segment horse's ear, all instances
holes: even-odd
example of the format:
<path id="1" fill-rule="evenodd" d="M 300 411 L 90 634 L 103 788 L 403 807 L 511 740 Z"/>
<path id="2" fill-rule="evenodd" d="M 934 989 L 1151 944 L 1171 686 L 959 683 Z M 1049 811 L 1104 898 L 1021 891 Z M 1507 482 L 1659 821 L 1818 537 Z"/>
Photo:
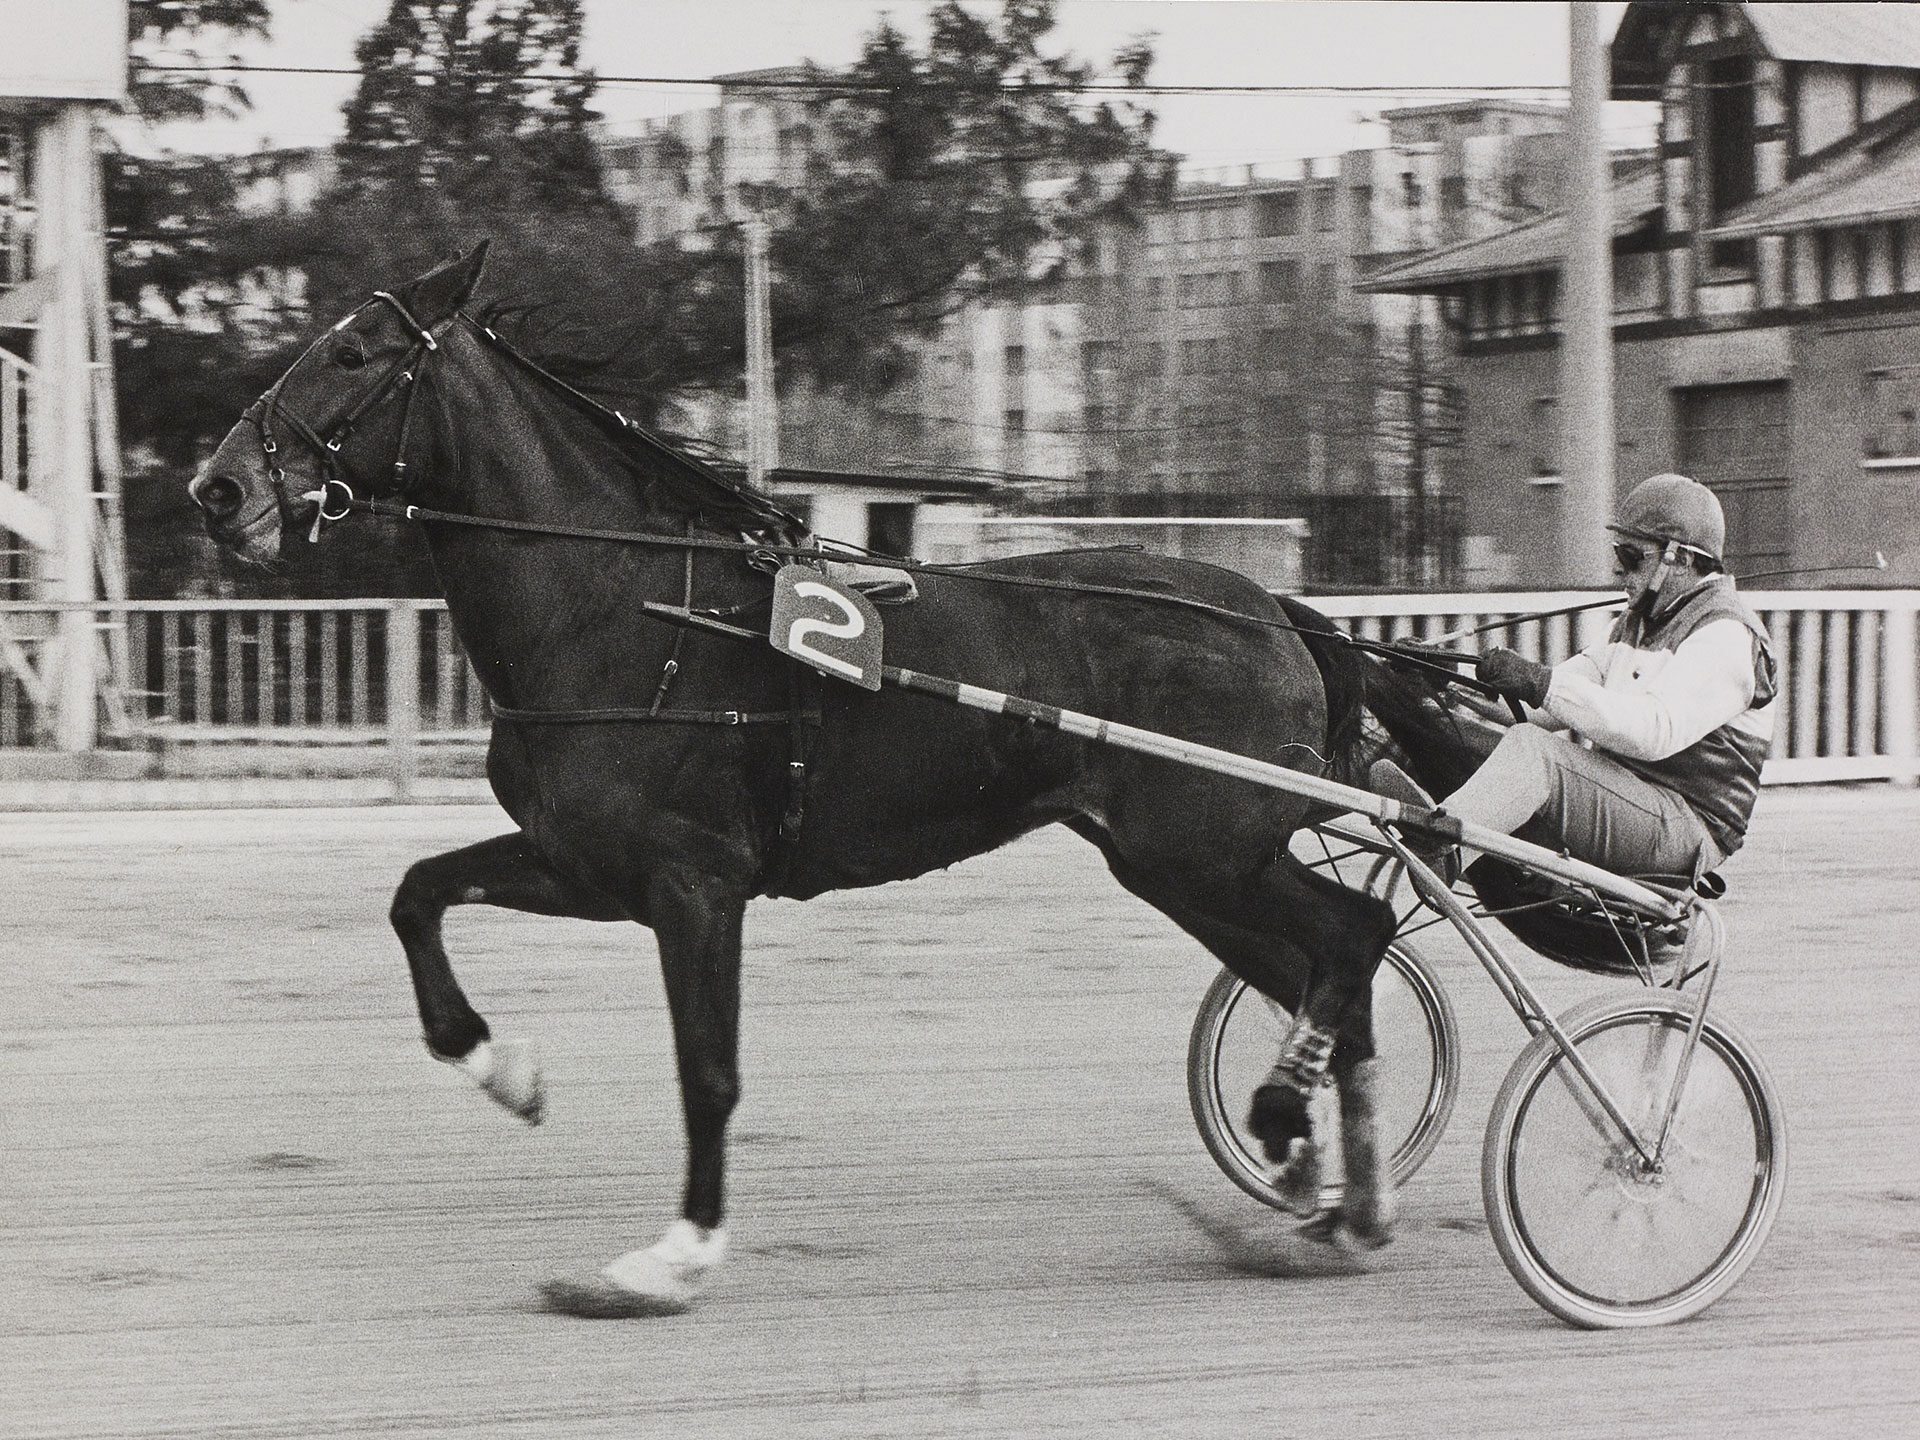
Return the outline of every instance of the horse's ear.
<path id="1" fill-rule="evenodd" d="M 475 291 L 485 264 L 490 242 L 482 239 L 470 252 L 442 264 L 405 287 L 411 307 L 424 323 L 431 325 L 454 314 Z"/>

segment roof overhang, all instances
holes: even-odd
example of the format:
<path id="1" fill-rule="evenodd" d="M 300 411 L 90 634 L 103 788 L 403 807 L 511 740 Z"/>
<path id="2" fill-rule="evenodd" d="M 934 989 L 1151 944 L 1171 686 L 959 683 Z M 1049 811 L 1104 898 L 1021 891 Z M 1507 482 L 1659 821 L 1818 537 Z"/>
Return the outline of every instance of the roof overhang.
<path id="1" fill-rule="evenodd" d="M 1565 254 L 1568 219 L 1564 210 L 1496 234 L 1456 244 L 1389 267 L 1354 287 L 1368 293 L 1429 293 L 1449 290 L 1474 281 L 1504 275 L 1558 270 Z M 1657 168 L 1649 166 L 1615 185 L 1611 193 L 1612 233 L 1617 238 L 1635 233 L 1660 213 Z"/>
<path id="2" fill-rule="evenodd" d="M 1910 131 L 1889 144 L 1857 147 L 1822 166 L 1746 204 L 1708 232 L 1714 239 L 1736 239 L 1893 221 L 1920 216 L 1920 131 Z"/>

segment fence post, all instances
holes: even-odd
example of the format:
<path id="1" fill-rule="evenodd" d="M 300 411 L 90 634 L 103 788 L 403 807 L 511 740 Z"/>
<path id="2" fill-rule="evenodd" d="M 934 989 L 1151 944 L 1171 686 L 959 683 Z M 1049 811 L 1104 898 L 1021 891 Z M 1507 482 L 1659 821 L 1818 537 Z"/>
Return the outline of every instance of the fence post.
<path id="1" fill-rule="evenodd" d="M 1889 761 L 1889 776 L 1894 784 L 1911 787 L 1920 782 L 1920 717 L 1915 713 L 1920 703 L 1920 687 L 1916 683 L 1916 612 L 1920 610 L 1920 598 L 1908 594 L 1892 604 L 1885 614 L 1883 691 L 1885 712 L 1884 744 Z"/>
<path id="2" fill-rule="evenodd" d="M 388 760 L 394 800 L 411 800 L 417 771 L 419 719 L 420 655 L 418 602 L 407 599 L 393 599 L 387 604 L 385 681 Z"/>

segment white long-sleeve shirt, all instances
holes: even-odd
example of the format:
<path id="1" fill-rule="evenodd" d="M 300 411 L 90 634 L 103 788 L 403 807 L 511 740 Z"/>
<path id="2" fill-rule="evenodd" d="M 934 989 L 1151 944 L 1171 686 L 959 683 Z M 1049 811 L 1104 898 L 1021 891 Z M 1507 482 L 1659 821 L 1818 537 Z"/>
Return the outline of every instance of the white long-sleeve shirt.
<path id="1" fill-rule="evenodd" d="M 1753 705 L 1756 683 L 1753 633 L 1737 619 L 1723 617 L 1694 629 L 1674 650 L 1640 649 L 1623 641 L 1608 641 L 1588 648 L 1554 668 L 1546 698 L 1546 712 L 1597 747 L 1634 760 L 1663 761 L 1746 714 Z M 1771 715 L 1769 710 L 1764 734 L 1771 736 Z"/>

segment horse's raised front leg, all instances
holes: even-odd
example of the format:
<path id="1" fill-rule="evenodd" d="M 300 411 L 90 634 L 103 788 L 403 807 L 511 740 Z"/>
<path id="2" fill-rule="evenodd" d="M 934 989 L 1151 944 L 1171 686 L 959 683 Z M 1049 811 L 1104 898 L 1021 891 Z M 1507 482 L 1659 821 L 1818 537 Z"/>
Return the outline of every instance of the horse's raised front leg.
<path id="1" fill-rule="evenodd" d="M 742 926 L 748 894 L 741 887 L 700 875 L 662 874 L 647 885 L 646 906 L 659 943 L 662 972 L 673 1026 L 688 1145 L 687 1171 L 681 1216 L 654 1246 L 620 1255 L 590 1281 L 550 1281 L 543 1292 L 549 1308 L 592 1318 L 619 1318 L 680 1313 L 696 1298 L 724 1256 L 725 1128 L 739 1097 L 738 1043 Z"/>
<path id="2" fill-rule="evenodd" d="M 485 904 L 541 914 L 607 921 L 632 919 L 628 910 L 558 874 L 521 833 L 514 832 L 423 860 L 410 867 L 394 896 L 389 917 L 406 953 L 429 1052 L 466 1070 L 493 1099 L 532 1125 L 541 1121 L 544 1100 L 537 1061 L 530 1045 L 520 1041 L 494 1041 L 487 1023 L 473 1008 L 455 978 L 442 939 L 442 921 L 448 907 L 463 904 Z"/>

